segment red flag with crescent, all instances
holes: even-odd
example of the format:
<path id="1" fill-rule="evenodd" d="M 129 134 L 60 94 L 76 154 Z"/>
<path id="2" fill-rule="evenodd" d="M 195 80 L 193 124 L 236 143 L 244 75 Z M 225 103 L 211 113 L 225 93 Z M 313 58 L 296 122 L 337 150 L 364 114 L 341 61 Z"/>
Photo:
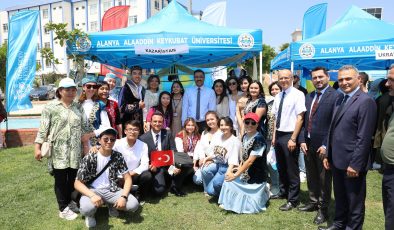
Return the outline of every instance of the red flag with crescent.
<path id="1" fill-rule="evenodd" d="M 104 15 L 102 19 L 102 31 L 112 30 L 117 29 L 124 28 L 128 26 L 128 22 L 129 10 L 130 6 L 116 6 L 107 10 Z M 110 69 L 115 69 L 114 73 L 120 78 L 122 78 L 122 74 L 124 74 L 124 70 L 114 67 L 110 67 Z M 113 72 L 106 68 L 105 65 L 101 65 L 101 75 L 105 75 L 108 73 Z"/>
<path id="2" fill-rule="evenodd" d="M 151 156 L 151 164 L 156 167 L 169 166 L 174 164 L 174 152 L 171 150 L 165 150 L 163 151 L 152 151 Z"/>

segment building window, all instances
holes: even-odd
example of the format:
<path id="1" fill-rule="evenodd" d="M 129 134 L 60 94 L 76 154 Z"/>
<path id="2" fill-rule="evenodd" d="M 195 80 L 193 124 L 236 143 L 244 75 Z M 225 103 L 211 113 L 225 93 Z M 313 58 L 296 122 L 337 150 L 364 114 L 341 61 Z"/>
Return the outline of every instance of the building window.
<path id="1" fill-rule="evenodd" d="M 62 6 L 57 7 L 60 9 L 62 9 Z"/>
<path id="2" fill-rule="evenodd" d="M 44 44 L 44 48 L 50 48 L 50 42 L 45 42 Z"/>
<path id="3" fill-rule="evenodd" d="M 128 23 L 129 27 L 131 25 L 137 24 L 137 15 L 132 15 L 134 16 L 129 16 Z"/>
<path id="4" fill-rule="evenodd" d="M 81 9 L 85 9 L 85 6 L 82 6 Z"/>
<path id="5" fill-rule="evenodd" d="M 76 27 L 79 27 L 79 24 L 76 24 Z"/>
<path id="6" fill-rule="evenodd" d="M 45 62 L 45 67 L 47 68 L 51 68 L 51 63 L 49 59 L 46 59 Z"/>
<path id="7" fill-rule="evenodd" d="M 6 33 L 8 32 L 8 23 L 6 23 L 2 25 L 3 29 L 3 32 Z"/>
<path id="8" fill-rule="evenodd" d="M 4 44 L 8 44 L 8 39 L 4 39 Z"/>
<path id="9" fill-rule="evenodd" d="M 108 9 L 112 7 L 112 2 L 104 2 L 103 4 L 103 8 L 104 12 L 108 10 Z"/>
<path id="10" fill-rule="evenodd" d="M 48 9 L 43 9 L 42 15 L 43 19 L 47 19 L 48 17 Z"/>
<path id="11" fill-rule="evenodd" d="M 45 34 L 50 34 L 50 32 L 45 26 L 44 29 Z"/>
<path id="12" fill-rule="evenodd" d="M 53 10 L 56 10 L 56 7 L 54 7 Z"/>
<path id="13" fill-rule="evenodd" d="M 37 52 L 40 52 L 40 43 L 37 43 Z"/>
<path id="14" fill-rule="evenodd" d="M 123 5 L 123 1 L 122 0 L 118 0 L 118 6 L 122 6 Z"/>
<path id="15" fill-rule="evenodd" d="M 89 6 L 90 10 L 90 15 L 94 15 L 97 14 L 97 4 L 93 4 Z"/>
<path id="16" fill-rule="evenodd" d="M 156 10 L 160 10 L 160 4 L 158 0 L 155 0 L 154 5 L 154 6 Z"/>
<path id="17" fill-rule="evenodd" d="M 135 8 L 136 6 L 137 8 L 137 0 L 130 0 L 130 5 L 129 3 L 130 6 Z"/>
<path id="18" fill-rule="evenodd" d="M 76 7 L 75 10 L 78 11 L 79 9 L 79 7 Z"/>
<path id="19" fill-rule="evenodd" d="M 85 23 L 82 23 L 82 26 L 85 26 Z"/>
<path id="20" fill-rule="evenodd" d="M 41 70 L 41 64 L 40 60 L 36 60 L 36 66 L 40 67 Z"/>
<path id="21" fill-rule="evenodd" d="M 91 22 L 90 23 L 90 31 L 98 31 L 98 27 L 96 26 L 98 25 L 97 22 L 98 21 L 93 21 Z"/>

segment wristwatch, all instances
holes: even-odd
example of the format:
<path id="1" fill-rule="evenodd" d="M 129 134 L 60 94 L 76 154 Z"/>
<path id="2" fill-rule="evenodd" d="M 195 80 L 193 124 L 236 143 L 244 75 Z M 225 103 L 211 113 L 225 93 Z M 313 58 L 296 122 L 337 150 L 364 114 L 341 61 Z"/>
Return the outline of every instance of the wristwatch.
<path id="1" fill-rule="evenodd" d="M 124 195 L 120 196 L 125 199 L 127 202 L 128 198 L 128 197 Z"/>

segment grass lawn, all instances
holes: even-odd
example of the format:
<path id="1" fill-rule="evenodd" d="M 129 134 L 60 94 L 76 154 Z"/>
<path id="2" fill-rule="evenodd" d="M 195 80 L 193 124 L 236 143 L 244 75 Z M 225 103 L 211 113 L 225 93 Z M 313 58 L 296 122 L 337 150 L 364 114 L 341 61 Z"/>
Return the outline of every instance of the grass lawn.
<path id="1" fill-rule="evenodd" d="M 282 212 L 277 209 L 283 204 L 284 200 L 272 200 L 266 212 L 252 215 L 238 215 L 220 209 L 215 202 L 204 196 L 201 189 L 190 184 L 186 189 L 188 196 L 183 198 L 178 198 L 171 194 L 166 198 L 159 200 L 150 200 L 136 213 L 126 213 L 120 219 L 108 218 L 108 211 L 104 208 L 99 208 L 97 215 L 97 229 L 219 229 L 317 229 L 317 226 L 312 223 L 315 213 L 301 213 L 297 211 Z M 86 229 L 83 218 L 79 216 L 75 221 L 66 221 L 59 218 L 56 200 L 53 189 L 53 178 L 46 171 L 46 163 L 37 162 L 33 157 L 33 146 L 14 148 L 0 151 L 0 229 Z M 375 171 L 368 173 L 367 186 L 366 214 L 364 229 L 384 229 L 384 219 L 381 194 L 381 175 Z M 306 183 L 302 183 L 301 202 L 307 202 L 307 194 Z M 333 204 L 330 211 L 333 215 Z"/>

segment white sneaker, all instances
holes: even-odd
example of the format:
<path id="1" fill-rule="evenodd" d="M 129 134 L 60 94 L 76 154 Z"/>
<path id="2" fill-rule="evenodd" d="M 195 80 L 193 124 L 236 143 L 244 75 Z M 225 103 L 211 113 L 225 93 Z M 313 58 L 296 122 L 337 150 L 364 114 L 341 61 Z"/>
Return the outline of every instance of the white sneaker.
<path id="1" fill-rule="evenodd" d="M 85 216 L 85 223 L 86 227 L 91 228 L 95 227 L 96 225 L 96 221 L 95 217 L 93 217 Z"/>
<path id="2" fill-rule="evenodd" d="M 69 207 L 66 207 L 63 211 L 59 212 L 59 217 L 63 219 L 69 220 L 73 220 L 77 218 L 79 216 L 76 213 L 69 209 Z"/>
<path id="3" fill-rule="evenodd" d="M 302 183 L 306 182 L 307 178 L 306 177 L 306 173 L 302 172 L 300 172 L 300 182 Z"/>
<path id="4" fill-rule="evenodd" d="M 114 217 L 119 217 L 119 212 L 116 208 L 111 205 L 113 204 L 108 204 L 109 216 Z"/>
<path id="5" fill-rule="evenodd" d="M 71 201 L 68 206 L 70 210 L 71 210 L 75 213 L 79 213 L 79 209 L 76 202 L 72 201 Z"/>

